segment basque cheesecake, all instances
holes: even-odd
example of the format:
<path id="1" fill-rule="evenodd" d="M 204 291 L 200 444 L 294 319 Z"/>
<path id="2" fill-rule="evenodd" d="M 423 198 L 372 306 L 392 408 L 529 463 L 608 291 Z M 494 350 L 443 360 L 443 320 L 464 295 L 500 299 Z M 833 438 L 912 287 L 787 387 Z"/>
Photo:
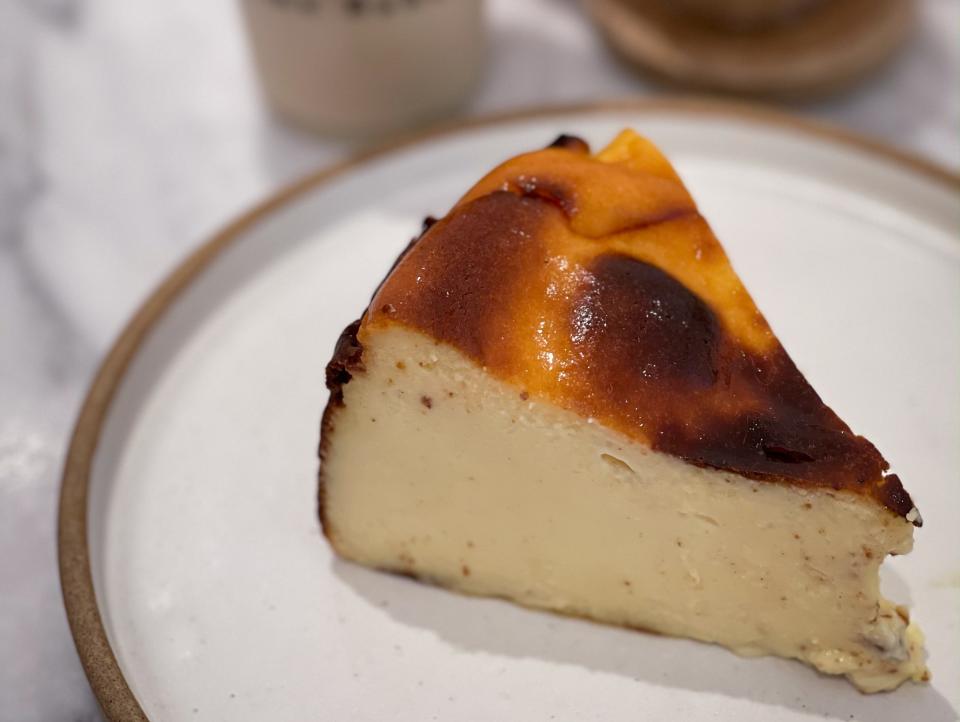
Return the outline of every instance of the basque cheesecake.
<path id="1" fill-rule="evenodd" d="M 330 397 L 321 422 L 319 511 L 324 533 L 339 556 L 470 594 L 502 597 L 522 604 L 618 625 L 716 643 L 744 655 L 773 655 L 800 660 L 827 674 L 845 675 L 865 693 L 893 689 L 906 680 L 927 680 L 922 635 L 903 609 L 880 596 L 878 569 L 886 555 L 908 553 L 921 518 L 908 493 L 873 444 L 852 432 L 809 385 L 761 315 L 671 164 L 651 142 L 627 130 L 596 155 L 579 139 L 563 135 L 548 148 L 514 157 L 483 177 L 442 219 L 429 222 L 395 263 L 360 319 L 344 330 L 326 371 Z"/>

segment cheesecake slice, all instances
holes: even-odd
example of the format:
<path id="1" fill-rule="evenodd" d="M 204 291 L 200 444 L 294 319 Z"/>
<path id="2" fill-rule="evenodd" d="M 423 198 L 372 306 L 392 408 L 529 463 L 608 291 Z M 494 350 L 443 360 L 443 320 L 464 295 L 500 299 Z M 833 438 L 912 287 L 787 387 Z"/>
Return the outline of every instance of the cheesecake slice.
<path id="1" fill-rule="evenodd" d="M 581 140 L 564 135 L 548 148 L 513 158 L 483 177 L 441 220 L 430 222 L 396 262 L 360 319 L 344 331 L 326 371 L 330 397 L 322 421 L 319 511 L 324 533 L 341 557 L 471 594 L 502 597 L 521 604 L 623 626 L 721 644 L 740 654 L 792 657 L 828 674 L 845 675 L 865 693 L 893 689 L 906 680 L 927 680 L 921 634 L 903 609 L 880 595 L 878 569 L 886 555 L 908 553 L 921 515 L 881 454 L 829 409 L 798 370 L 755 305 L 671 164 L 648 140 L 626 130 L 597 155 Z"/>

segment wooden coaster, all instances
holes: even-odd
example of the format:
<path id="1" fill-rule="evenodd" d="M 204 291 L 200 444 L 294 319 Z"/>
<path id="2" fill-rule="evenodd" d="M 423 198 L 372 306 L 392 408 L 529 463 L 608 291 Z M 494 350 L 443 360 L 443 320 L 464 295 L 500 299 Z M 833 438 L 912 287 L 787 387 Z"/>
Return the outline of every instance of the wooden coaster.
<path id="1" fill-rule="evenodd" d="M 829 0 L 778 25 L 738 30 L 694 19 L 671 8 L 667 0 L 582 0 L 612 47 L 629 62 L 685 85 L 748 94 L 799 95 L 824 94 L 842 88 L 874 68 L 899 47 L 914 23 L 915 0 Z"/>

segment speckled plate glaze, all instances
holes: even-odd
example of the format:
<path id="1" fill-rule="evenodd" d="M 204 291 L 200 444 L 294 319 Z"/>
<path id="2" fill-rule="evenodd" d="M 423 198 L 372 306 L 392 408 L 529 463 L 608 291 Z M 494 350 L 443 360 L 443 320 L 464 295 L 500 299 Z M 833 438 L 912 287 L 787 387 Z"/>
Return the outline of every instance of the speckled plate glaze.
<path id="1" fill-rule="evenodd" d="M 525 112 L 439 131 L 309 178 L 241 218 L 189 258 L 140 309 L 105 361 L 81 412 L 65 469 L 60 522 L 60 565 L 68 616 L 91 683 L 110 719 L 197 720 L 725 719 L 952 720 L 960 709 L 960 487 L 956 482 L 960 433 L 960 241 L 960 186 L 956 177 L 916 160 L 846 134 L 749 108 L 700 102 L 660 101 Z M 791 661 L 740 658 L 718 647 L 617 629 L 518 608 L 502 601 L 468 598 L 338 561 L 321 536 L 314 508 L 319 415 L 326 398 L 322 372 L 340 330 L 361 312 L 373 288 L 428 214 L 440 214 L 497 160 L 547 143 L 561 132 L 576 133 L 598 147 L 625 125 L 648 135 L 670 155 L 780 339 L 816 388 L 852 427 L 875 442 L 901 476 L 925 517 L 913 555 L 888 561 L 883 574 L 886 595 L 909 606 L 927 634 L 933 683 L 870 697 Z"/>

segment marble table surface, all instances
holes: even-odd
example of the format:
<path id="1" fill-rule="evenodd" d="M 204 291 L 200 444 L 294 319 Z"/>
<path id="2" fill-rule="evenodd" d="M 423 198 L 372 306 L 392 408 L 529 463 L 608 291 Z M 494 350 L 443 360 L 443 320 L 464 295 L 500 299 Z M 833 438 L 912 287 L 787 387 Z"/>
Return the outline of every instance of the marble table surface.
<path id="1" fill-rule="evenodd" d="M 131 2 L 100 0 L 0 0 L 0 721 L 100 720 L 71 640 L 61 602 L 55 555 L 55 509 L 65 444 L 83 394 L 101 356 L 131 312 L 171 266 L 227 220 L 279 186 L 351 152 L 350 146 L 288 129 L 266 110 L 256 87 L 235 3 L 230 0 Z M 485 80 L 464 113 L 478 114 L 526 105 L 656 94 L 659 88 L 629 72 L 610 55 L 573 0 L 489 0 L 491 51 Z M 960 4 L 955 0 L 923 1 L 921 21 L 908 48 L 871 79 L 843 97 L 789 107 L 794 112 L 838 123 L 884 139 L 955 169 L 960 168 Z"/>

